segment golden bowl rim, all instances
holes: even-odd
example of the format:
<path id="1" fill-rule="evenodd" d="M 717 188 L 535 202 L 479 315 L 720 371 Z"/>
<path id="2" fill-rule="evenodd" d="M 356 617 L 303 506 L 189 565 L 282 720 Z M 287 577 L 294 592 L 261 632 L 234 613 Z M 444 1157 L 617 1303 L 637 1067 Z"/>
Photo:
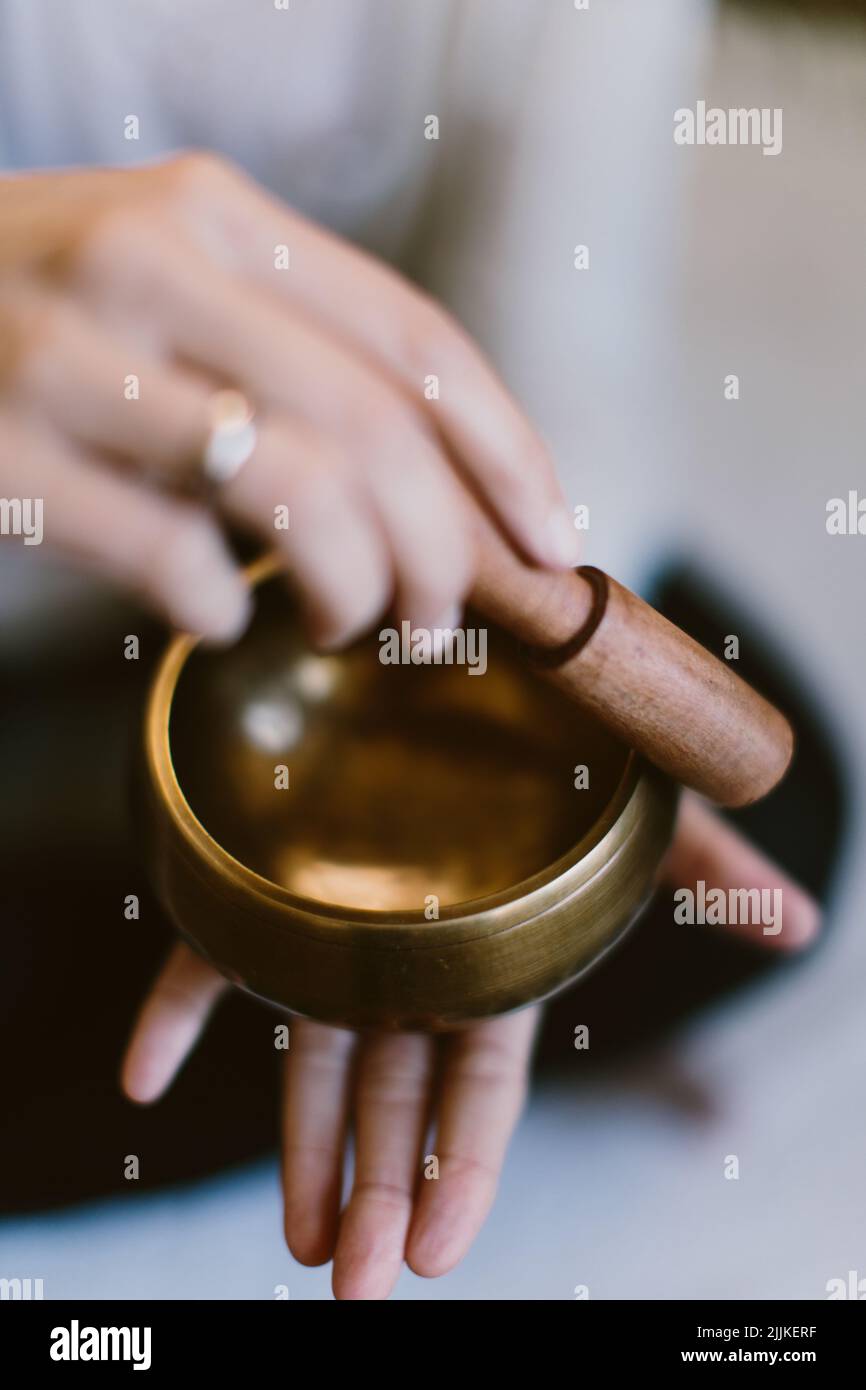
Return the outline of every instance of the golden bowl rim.
<path id="1" fill-rule="evenodd" d="M 266 908 L 276 909 L 282 925 L 296 927 L 303 918 L 311 925 L 348 926 L 355 930 L 375 932 L 378 946 L 386 946 L 382 928 L 397 927 L 401 941 L 417 926 L 418 944 L 431 945 L 437 927 L 461 931 L 470 928 L 484 935 L 525 922 L 584 886 L 601 870 L 586 862 L 625 813 L 645 768 L 636 751 L 624 745 L 625 764 L 619 780 L 602 814 L 572 848 L 535 874 L 495 894 L 440 907 L 438 919 L 429 920 L 422 909 L 378 910 L 330 903 L 304 897 L 256 872 L 231 854 L 210 833 L 188 803 L 174 768 L 169 731 L 172 705 L 178 682 L 189 658 L 203 639 L 182 631 L 173 635 L 154 672 L 147 697 L 144 725 L 145 762 L 150 785 L 193 861 L 208 868 L 217 879 Z M 267 553 L 243 568 L 243 578 L 251 591 L 285 569 L 278 556 Z"/>

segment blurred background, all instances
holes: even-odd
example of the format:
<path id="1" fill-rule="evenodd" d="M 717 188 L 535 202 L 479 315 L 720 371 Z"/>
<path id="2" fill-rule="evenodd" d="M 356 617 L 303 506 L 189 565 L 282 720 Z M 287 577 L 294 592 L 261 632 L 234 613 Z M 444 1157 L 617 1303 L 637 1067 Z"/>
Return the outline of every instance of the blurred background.
<path id="1" fill-rule="evenodd" d="M 298 207 L 399 262 L 445 300 L 485 347 L 552 444 L 570 502 L 591 508 L 586 557 L 646 594 L 718 652 L 726 633 L 741 635 L 741 669 L 789 709 L 798 725 L 800 756 L 788 785 L 741 821 L 827 904 L 826 939 L 804 962 L 769 965 L 746 948 L 674 930 L 662 902 L 615 957 L 550 1008 L 530 1106 L 512 1147 L 495 1212 L 470 1255 L 455 1273 L 430 1284 L 405 1273 L 394 1296 L 409 1299 L 570 1299 L 584 1285 L 592 1298 L 825 1298 L 827 1280 L 866 1273 L 864 1229 L 866 885 L 866 537 L 827 535 L 826 502 L 865 487 L 866 273 L 866 23 L 859 6 L 603 0 L 455 0 L 293 0 L 291 26 L 276 43 L 271 15 L 233 1 L 70 5 L 61 24 L 45 2 L 0 3 L 0 50 L 16 57 L 0 95 L 0 162 L 9 169 L 84 162 L 131 163 L 188 143 L 224 149 Z M 3 922 L 0 1276 L 43 1278 L 46 1297 L 201 1298 L 330 1297 L 329 1271 L 299 1268 L 284 1249 L 275 1157 L 275 1076 L 261 1074 L 262 1039 L 273 1017 L 252 1001 L 234 998 L 172 1096 L 153 1112 L 137 1112 L 117 1096 L 114 1077 L 129 1018 L 170 938 L 138 866 L 125 814 L 126 769 L 146 677 L 164 638 L 158 627 L 41 554 L 0 541 L 0 907 Z M 673 112 L 704 99 L 708 106 L 783 108 L 783 150 L 674 145 Z M 255 66 L 258 104 L 242 111 L 220 96 L 234 54 L 233 81 Z M 120 1177 L 124 1153 L 145 1154 L 136 1191 Z M 143 114 L 141 143 L 130 148 L 120 134 L 127 111 Z M 141 663 L 117 659 L 127 631 L 143 634 Z M 142 921 L 126 922 L 121 902 L 130 891 L 142 895 Z M 573 1050 L 574 1027 L 590 1023 L 590 1053 Z M 441 117 L 438 143 L 420 136 L 428 113 Z M 575 245 L 589 246 L 589 270 L 574 269 Z M 740 399 L 725 400 L 724 378 L 739 376 Z M 739 1156 L 740 1180 L 724 1179 L 729 1154 Z"/>

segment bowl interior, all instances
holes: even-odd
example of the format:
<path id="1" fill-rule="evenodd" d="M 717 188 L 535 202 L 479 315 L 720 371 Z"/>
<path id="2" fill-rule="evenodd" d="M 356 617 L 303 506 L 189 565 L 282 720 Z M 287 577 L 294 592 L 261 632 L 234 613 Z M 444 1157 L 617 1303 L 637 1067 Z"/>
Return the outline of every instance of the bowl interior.
<path id="1" fill-rule="evenodd" d="M 337 655 L 316 655 L 306 643 L 284 583 L 275 577 L 260 585 L 255 619 L 241 643 L 225 651 L 194 647 L 179 676 L 170 714 L 169 745 L 178 782 L 196 818 L 225 851 L 257 874 L 307 900 L 352 910 L 423 912 L 432 894 L 445 909 L 504 892 L 549 868 L 587 835 L 607 807 L 625 771 L 628 753 L 624 746 L 526 668 L 510 638 L 486 625 L 486 671 L 471 675 L 471 665 L 382 664 L 378 634 Z M 589 788 L 576 789 L 574 768 L 589 766 Z M 481 624 L 469 614 L 466 626 Z"/>

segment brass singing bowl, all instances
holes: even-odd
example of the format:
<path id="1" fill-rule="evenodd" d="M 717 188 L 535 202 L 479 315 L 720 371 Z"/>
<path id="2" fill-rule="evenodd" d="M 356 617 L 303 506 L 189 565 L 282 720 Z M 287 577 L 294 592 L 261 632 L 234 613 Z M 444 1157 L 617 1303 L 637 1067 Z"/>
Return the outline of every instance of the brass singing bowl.
<path id="1" fill-rule="evenodd" d="M 232 649 L 208 649 L 186 635 L 172 640 L 154 678 L 146 711 L 140 799 L 148 857 L 160 899 L 180 932 L 231 981 L 300 1015 L 356 1028 L 439 1030 L 502 1013 L 547 996 L 595 964 L 635 919 L 649 896 L 674 823 L 676 787 L 529 670 L 510 638 L 488 627 L 487 670 L 474 676 L 469 665 L 383 665 L 376 635 L 337 655 L 318 655 L 308 647 L 287 589 L 269 560 L 247 571 L 257 589 L 257 614 L 246 636 Z M 589 788 L 575 787 L 579 766 L 589 768 Z"/>

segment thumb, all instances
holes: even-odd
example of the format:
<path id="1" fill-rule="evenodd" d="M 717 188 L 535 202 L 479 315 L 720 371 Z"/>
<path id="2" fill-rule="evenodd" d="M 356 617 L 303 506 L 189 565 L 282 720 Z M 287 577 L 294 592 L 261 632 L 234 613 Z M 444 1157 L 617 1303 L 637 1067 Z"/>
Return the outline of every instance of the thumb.
<path id="1" fill-rule="evenodd" d="M 752 845 L 693 793 L 685 793 L 682 798 L 675 836 L 662 870 L 662 879 L 673 887 L 694 889 L 698 881 L 703 881 L 708 889 L 721 889 L 726 893 L 732 889 L 781 890 L 782 927 L 778 935 L 765 935 L 761 924 L 747 921 L 729 926 L 740 936 L 771 949 L 793 951 L 809 945 L 817 935 L 820 927 L 820 909 L 815 900 L 777 865 Z"/>
<path id="2" fill-rule="evenodd" d="M 159 1098 L 168 1087 L 200 1036 L 216 1003 L 229 988 L 228 982 L 210 965 L 184 944 L 178 944 L 173 949 L 144 1002 L 137 1018 L 121 1067 L 121 1088 L 131 1100 L 141 1103 L 151 1102 Z"/>

